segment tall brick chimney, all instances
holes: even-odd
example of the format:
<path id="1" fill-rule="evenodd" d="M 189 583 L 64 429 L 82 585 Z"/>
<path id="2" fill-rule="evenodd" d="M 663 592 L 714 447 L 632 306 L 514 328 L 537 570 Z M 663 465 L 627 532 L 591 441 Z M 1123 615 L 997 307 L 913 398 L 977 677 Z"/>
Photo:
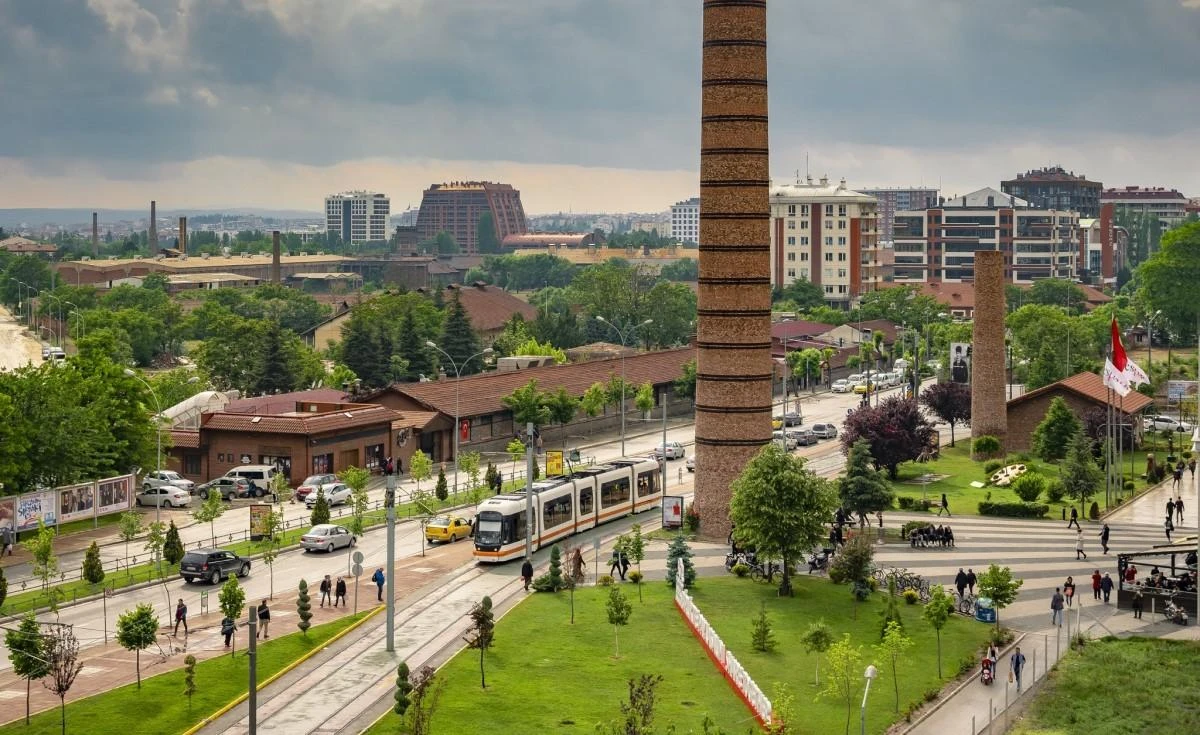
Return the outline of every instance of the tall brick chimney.
<path id="1" fill-rule="evenodd" d="M 1004 320 L 1006 312 L 1004 255 L 1001 251 L 975 251 L 974 307 L 970 373 L 971 381 L 972 439 L 987 435 L 995 436 L 1004 445 L 1007 433 L 1007 419 L 1005 393 L 1005 329 Z"/>
<path id="2" fill-rule="evenodd" d="M 1101 271 L 1102 285 L 1111 281 L 1115 284 L 1116 271 L 1115 267 L 1113 222 L 1114 216 L 1114 206 L 1112 202 L 1101 204 L 1100 212 L 1101 262 Z"/>
<path id="3" fill-rule="evenodd" d="M 93 257 L 98 257 L 99 251 L 98 215 L 98 212 L 92 212 L 92 241 Z"/>
<path id="4" fill-rule="evenodd" d="M 158 241 L 156 221 L 156 201 L 152 200 L 150 204 L 150 221 L 148 229 L 148 245 L 151 255 L 154 255 L 158 249 Z"/>
<path id="5" fill-rule="evenodd" d="M 698 294 L 696 417 L 696 505 L 704 538 L 724 540 L 729 532 L 730 485 L 753 456 L 771 440 L 772 382 L 770 322 L 770 239 L 766 0 L 704 0 L 703 17 L 699 275 Z"/>
<path id="6" fill-rule="evenodd" d="M 272 260 L 270 270 L 270 280 L 277 284 L 281 283 L 281 232 L 275 229 L 272 233 Z"/>
<path id="7" fill-rule="evenodd" d="M 182 255 L 188 255 L 188 246 L 187 242 L 188 238 L 187 225 L 187 217 L 182 215 L 179 219 L 179 239 L 178 248 Z"/>

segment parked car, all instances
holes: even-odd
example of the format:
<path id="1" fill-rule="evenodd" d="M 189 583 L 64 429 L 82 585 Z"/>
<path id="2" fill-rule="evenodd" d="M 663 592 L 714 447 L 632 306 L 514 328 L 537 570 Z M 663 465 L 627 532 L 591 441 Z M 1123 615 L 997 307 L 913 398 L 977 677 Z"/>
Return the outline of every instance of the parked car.
<path id="1" fill-rule="evenodd" d="M 318 488 L 332 485 L 338 482 L 336 475 L 332 474 L 318 474 L 307 477 L 296 490 L 294 496 L 297 501 L 304 501 L 310 493 L 315 493 Z"/>
<path id="2" fill-rule="evenodd" d="M 836 426 L 830 423 L 817 423 L 812 426 L 811 430 L 814 435 L 821 439 L 830 439 L 838 437 L 838 432 Z"/>
<path id="3" fill-rule="evenodd" d="M 653 456 L 657 459 L 661 459 L 665 457 L 668 460 L 681 459 L 686 456 L 684 448 L 680 442 L 669 442 L 664 445 L 657 446 L 653 451 Z"/>
<path id="4" fill-rule="evenodd" d="M 144 476 L 142 485 L 143 489 L 156 488 L 165 485 L 170 485 L 190 492 L 195 486 L 194 482 L 182 477 L 179 473 L 169 470 L 155 470 L 149 472 Z"/>
<path id="5" fill-rule="evenodd" d="M 444 515 L 433 518 L 425 527 L 425 536 L 427 541 L 431 543 L 438 542 L 454 542 L 462 538 L 467 538 L 471 535 L 472 526 L 464 517 Z"/>
<path id="6" fill-rule="evenodd" d="M 351 496 L 352 492 L 348 486 L 343 483 L 337 483 L 332 485 L 322 487 L 321 491 L 330 507 L 347 503 Z M 310 493 L 306 498 L 305 503 L 308 508 L 312 508 L 316 503 L 319 493 Z"/>
<path id="7" fill-rule="evenodd" d="M 1182 422 L 1168 416 L 1160 415 L 1146 417 L 1143 421 L 1144 430 L 1151 431 L 1169 431 L 1190 432 L 1193 426 L 1187 422 Z"/>
<path id="8" fill-rule="evenodd" d="M 865 382 L 867 376 L 863 373 L 857 373 L 849 375 L 845 380 L 852 386 L 856 385 L 860 383 Z"/>
<path id="9" fill-rule="evenodd" d="M 693 455 L 686 458 L 685 466 L 688 472 L 695 472 L 695 456 Z"/>
<path id="10" fill-rule="evenodd" d="M 344 548 L 354 547 L 357 538 L 345 527 L 332 524 L 319 524 L 314 526 L 300 538 L 300 545 L 306 552 L 317 550 L 331 552 L 339 548 Z"/>
<path id="11" fill-rule="evenodd" d="M 787 412 L 782 417 L 782 422 L 784 427 L 798 426 L 802 424 L 803 418 L 801 414 L 797 412 Z"/>
<path id="12" fill-rule="evenodd" d="M 250 560 L 239 556 L 231 552 L 218 549 L 198 549 L 186 553 L 180 563 L 180 573 L 185 582 L 205 580 L 214 585 L 231 576 L 245 577 L 249 575 L 251 567 Z"/>
<path id="13" fill-rule="evenodd" d="M 188 506 L 192 501 L 192 497 L 186 490 L 170 485 L 162 485 L 158 487 L 148 488 L 135 495 L 135 505 L 140 506 L 158 506 L 172 508 L 180 508 Z"/>
<path id="14" fill-rule="evenodd" d="M 865 381 L 860 383 L 855 384 L 853 391 L 856 394 L 867 394 L 873 392 L 877 389 L 874 379 L 869 383 Z"/>
<path id="15" fill-rule="evenodd" d="M 796 429 L 787 432 L 788 437 L 795 440 L 797 446 L 808 446 L 817 444 L 819 440 L 813 432 L 808 429 Z"/>
<path id="16" fill-rule="evenodd" d="M 253 490 L 248 480 L 243 478 L 220 477 L 202 484 L 196 488 L 195 493 L 201 500 L 207 500 L 210 493 L 220 493 L 223 500 L 230 501 L 235 498 L 246 498 L 252 496 Z"/>
<path id="17" fill-rule="evenodd" d="M 852 385 L 847 379 L 840 379 L 833 382 L 832 387 L 832 391 L 835 393 L 849 393 L 852 389 Z"/>
<path id="18" fill-rule="evenodd" d="M 781 430 L 777 430 L 773 432 L 773 441 L 782 444 L 787 451 L 790 451 L 798 447 L 798 443 L 796 438 Z"/>
<path id="19" fill-rule="evenodd" d="M 279 473 L 279 469 L 273 465 L 245 465 L 233 468 L 225 473 L 225 477 L 241 477 L 247 479 L 254 489 L 254 496 L 261 497 L 270 492 L 270 484 L 273 477 Z"/>

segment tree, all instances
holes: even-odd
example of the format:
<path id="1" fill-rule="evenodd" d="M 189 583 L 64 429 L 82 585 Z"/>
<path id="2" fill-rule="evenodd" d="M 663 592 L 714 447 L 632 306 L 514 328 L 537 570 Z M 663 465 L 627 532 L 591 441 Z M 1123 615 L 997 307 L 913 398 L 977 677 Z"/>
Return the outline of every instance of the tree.
<path id="1" fill-rule="evenodd" d="M 675 394 L 682 398 L 695 399 L 696 381 L 696 360 L 693 359 L 684 364 L 682 374 L 675 380 L 673 385 Z"/>
<path id="2" fill-rule="evenodd" d="M 807 652 L 812 653 L 818 653 L 815 677 L 815 685 L 819 687 L 819 669 L 820 655 L 825 653 L 830 647 L 834 641 L 832 633 L 823 618 L 809 625 L 809 626 L 801 641 L 804 645 Z"/>
<path id="3" fill-rule="evenodd" d="M 495 621 L 490 597 L 484 596 L 481 601 L 474 606 L 469 614 L 471 622 L 468 636 L 463 637 L 469 648 L 478 648 L 480 659 L 481 688 L 486 689 L 486 681 L 484 665 L 484 656 L 486 649 L 491 646 L 494 638 Z"/>
<path id="4" fill-rule="evenodd" d="M 144 550 L 149 553 L 151 560 L 161 577 L 161 560 L 166 537 L 165 536 L 166 525 L 158 521 L 153 521 L 148 524 L 147 534 L 146 536 Z"/>
<path id="5" fill-rule="evenodd" d="M 282 543 L 281 535 L 285 528 L 283 511 L 269 511 L 263 518 L 259 529 L 262 535 L 256 545 L 260 549 L 262 561 L 267 565 L 269 572 L 269 597 L 273 600 L 273 566 L 278 558 Z"/>
<path id="6" fill-rule="evenodd" d="M 837 481 L 839 495 L 842 507 L 861 515 L 891 507 L 893 494 L 891 487 L 878 470 L 874 468 L 869 445 L 865 439 L 860 439 L 851 447 L 844 476 Z"/>
<path id="7" fill-rule="evenodd" d="M 621 718 L 617 723 L 610 724 L 606 727 L 598 725 L 596 730 L 603 735 L 654 735 L 653 722 L 656 689 L 663 679 L 660 675 L 643 675 L 635 679 L 628 680 L 629 694 L 628 702 L 620 704 Z M 667 730 L 672 733 L 675 729 L 671 727 Z"/>
<path id="8" fill-rule="evenodd" d="M 834 558 L 830 566 L 829 575 L 831 581 L 838 584 L 850 583 L 853 597 L 858 601 L 866 600 L 871 591 L 868 580 L 873 564 L 873 548 L 864 535 L 859 534 L 848 541 Z M 857 604 L 854 609 L 854 616 L 857 617 Z"/>
<path id="9" fill-rule="evenodd" d="M 284 330 L 277 322 L 267 321 L 264 326 L 261 344 L 261 356 L 255 378 L 250 388 L 252 393 L 265 395 L 288 392 L 294 390 L 298 384 L 297 366 L 287 345 Z"/>
<path id="10" fill-rule="evenodd" d="M 135 652 L 135 664 L 137 675 L 137 687 L 141 689 L 140 666 L 140 651 L 150 647 L 156 640 L 158 629 L 158 621 L 152 605 L 146 603 L 142 603 L 120 615 L 117 620 L 116 631 L 117 642 L 124 648 Z"/>
<path id="11" fill-rule="evenodd" d="M 801 278 L 774 292 L 772 301 L 788 301 L 793 303 L 798 310 L 805 311 L 825 304 L 825 295 L 822 287 L 805 279 Z"/>
<path id="12" fill-rule="evenodd" d="M 212 544 L 215 548 L 215 521 L 225 513 L 225 507 L 221 493 L 217 492 L 211 492 L 208 497 L 197 509 L 192 512 L 192 516 L 196 521 L 201 523 L 208 522 L 210 525 L 210 536 Z"/>
<path id="13" fill-rule="evenodd" d="M 19 626 L 15 629 L 8 629 L 5 635 L 5 644 L 8 649 L 14 673 L 27 681 L 26 710 L 26 726 L 30 724 L 30 687 L 32 680 L 45 678 L 50 672 L 45 641 L 35 616 L 30 613 L 23 617 Z"/>
<path id="14" fill-rule="evenodd" d="M 435 488 L 435 497 L 440 501 L 446 501 L 449 495 L 449 490 L 444 468 L 444 466 L 439 466 L 438 477 Z"/>
<path id="15" fill-rule="evenodd" d="M 877 407 L 863 406 L 854 411 L 846 418 L 841 439 L 843 450 L 846 454 L 860 438 L 869 441 L 871 455 L 877 469 L 887 468 L 889 479 L 897 480 L 899 463 L 916 459 L 932 444 L 936 437 L 935 429 L 920 411 L 916 400 L 892 397 L 881 402 Z"/>
<path id="16" fill-rule="evenodd" d="M 640 564 L 645 558 L 645 538 L 642 533 L 640 523 L 635 523 L 632 526 L 625 545 L 626 552 L 629 558 L 637 567 L 640 571 Z"/>
<path id="17" fill-rule="evenodd" d="M 827 685 L 820 695 L 831 699 L 844 701 L 846 706 L 845 735 L 849 734 L 851 713 L 861 677 L 863 656 L 861 647 L 852 645 L 850 633 L 845 633 L 840 639 L 830 645 L 827 654 Z"/>
<path id="18" fill-rule="evenodd" d="M 573 421 L 580 408 L 581 400 L 573 396 L 563 387 L 559 387 L 557 391 L 542 393 L 542 404 L 546 410 L 549 422 L 560 425 L 561 439 L 564 452 L 566 449 L 566 438 L 565 429 L 566 425 Z"/>
<path id="19" fill-rule="evenodd" d="M 409 473 L 416 485 L 416 494 L 418 498 L 422 497 L 420 489 L 420 483 L 431 476 L 433 464 L 429 455 L 418 449 L 414 453 L 410 459 Z"/>
<path id="20" fill-rule="evenodd" d="M 812 348 L 789 352 L 786 359 L 792 377 L 797 385 L 803 380 L 805 387 L 811 386 L 814 378 L 819 381 L 822 373 L 823 353 L 819 350 Z"/>
<path id="21" fill-rule="evenodd" d="M 836 505 L 834 492 L 830 482 L 805 468 L 805 460 L 792 455 L 773 441 L 761 449 L 732 484 L 732 498 L 730 504 L 730 519 L 735 528 L 734 537 L 742 546 L 754 546 L 762 559 L 781 559 L 783 570 L 779 592 L 780 596 L 791 596 L 791 566 L 806 552 L 825 538 L 824 524 Z"/>
<path id="22" fill-rule="evenodd" d="M 61 723 L 63 735 L 66 733 L 65 697 L 84 664 L 78 660 L 79 644 L 70 625 L 55 624 L 51 626 L 51 632 L 46 636 L 43 649 L 49 668 L 50 683 L 46 684 L 47 688 L 60 698 Z"/>
<path id="23" fill-rule="evenodd" d="M 37 534 L 30 540 L 21 544 L 32 557 L 32 569 L 34 576 L 41 580 L 43 592 L 46 590 L 49 580 L 57 574 L 57 558 L 54 552 L 53 545 L 55 534 L 54 529 L 46 527 L 43 520 L 39 517 Z"/>
<path id="24" fill-rule="evenodd" d="M 184 660 L 185 665 L 184 670 L 184 694 L 188 699 L 188 704 L 189 712 L 191 711 L 192 699 L 197 690 L 195 682 L 195 668 L 197 661 L 194 655 L 188 654 Z"/>
<path id="25" fill-rule="evenodd" d="M 628 624 L 632 611 L 632 605 L 623 594 L 617 585 L 610 587 L 606 610 L 609 623 L 614 626 L 615 644 L 615 658 L 619 658 L 619 628 Z"/>
<path id="26" fill-rule="evenodd" d="M 99 585 L 103 580 L 105 575 L 99 554 L 98 544 L 94 540 L 86 550 L 82 568 L 82 576 L 85 581 L 92 585 Z"/>
<path id="27" fill-rule="evenodd" d="M 478 356 L 482 349 L 478 337 L 462 304 L 459 292 L 455 290 L 454 295 L 448 306 L 439 345 L 452 360 L 460 375 L 470 375 L 481 371 L 480 363 L 470 358 Z"/>
<path id="28" fill-rule="evenodd" d="M 955 447 L 955 428 L 958 423 L 970 424 L 971 416 L 971 401 L 970 386 L 961 383 L 948 382 L 931 385 L 921 393 L 920 402 L 929 409 L 941 420 L 949 425 L 951 429 L 951 447 Z"/>
<path id="29" fill-rule="evenodd" d="M 1070 437 L 1067 442 L 1066 456 L 1063 461 L 1060 470 L 1063 487 L 1066 496 L 1079 501 L 1080 515 L 1084 515 L 1086 502 L 1096 493 L 1098 488 L 1103 481 L 1103 474 L 1094 461 L 1091 449 L 1091 443 L 1080 430 Z"/>
<path id="30" fill-rule="evenodd" d="M 172 566 L 179 564 L 185 554 L 185 550 L 180 537 L 179 531 L 172 519 L 167 530 L 162 552 L 163 558 Z"/>
<path id="31" fill-rule="evenodd" d="M 397 667 L 396 690 L 394 698 L 393 712 L 403 718 L 410 704 L 409 697 L 413 687 L 409 679 L 409 669 L 406 662 L 402 661 Z"/>
<path id="32" fill-rule="evenodd" d="M 308 593 L 308 586 L 306 580 L 301 579 L 298 586 L 297 609 L 298 618 L 297 627 L 307 639 L 307 632 L 311 625 L 311 619 L 314 615 L 311 611 L 311 599 Z"/>
<path id="33" fill-rule="evenodd" d="M 634 396 L 634 402 L 639 411 L 645 413 L 649 413 L 654 408 L 655 402 L 655 398 L 653 386 L 649 383 L 643 383 L 637 390 Z"/>
<path id="34" fill-rule="evenodd" d="M 525 456 L 527 452 L 527 447 L 521 440 L 514 438 L 508 442 L 505 450 L 513 464 L 512 472 L 510 474 L 510 478 L 515 478 L 516 467 L 516 463 L 522 460 Z"/>
<path id="35" fill-rule="evenodd" d="M 1147 307 L 1147 311 L 1161 310 L 1169 322 L 1171 331 L 1177 333 L 1193 333 L 1200 311 L 1200 306 L 1195 297 L 1195 285 L 1200 277 L 1200 222 L 1191 222 L 1176 227 L 1164 235 L 1158 248 L 1137 270 L 1136 279 L 1139 284 L 1138 296 Z"/>
<path id="36" fill-rule="evenodd" d="M 236 576 L 230 576 L 222 586 L 218 598 L 220 608 L 224 615 L 236 623 L 244 609 L 246 594 L 238 582 Z M 236 641 L 234 641 L 234 651 L 236 648 Z"/>
<path id="37" fill-rule="evenodd" d="M 480 214 L 476 227 L 479 254 L 492 254 L 501 252 L 500 241 L 497 235 L 494 219 L 490 210 L 485 210 Z"/>
<path id="38" fill-rule="evenodd" d="M 608 403 L 608 397 L 606 388 L 603 383 L 598 382 L 591 385 L 585 392 L 581 400 L 580 407 L 588 417 L 594 417 L 602 413 L 605 407 Z"/>
<path id="39" fill-rule="evenodd" d="M 409 704 L 407 714 L 408 735 L 430 735 L 430 725 L 436 706 L 444 687 L 444 683 L 436 679 L 436 672 L 431 666 L 424 666 L 410 678 L 411 689 L 409 693 Z"/>
<path id="40" fill-rule="evenodd" d="M 752 620 L 751 628 L 752 648 L 757 651 L 768 653 L 774 650 L 777 645 L 773 632 L 772 624 L 765 607 L 765 601 L 760 604 L 760 614 Z"/>
<path id="41" fill-rule="evenodd" d="M 364 518 L 369 506 L 369 500 L 366 487 L 370 478 L 370 471 L 364 468 L 351 466 L 343 470 L 337 477 L 351 490 L 351 502 L 352 506 L 351 531 L 356 536 L 362 535 L 364 531 Z"/>
<path id="42" fill-rule="evenodd" d="M 331 516 L 329 503 L 322 487 L 318 487 L 316 496 L 310 516 L 310 520 L 313 525 L 328 524 L 330 521 Z"/>
<path id="43" fill-rule="evenodd" d="M 668 547 L 666 565 L 666 582 L 673 588 L 676 583 L 678 561 L 682 559 L 684 567 L 684 587 L 690 587 L 694 584 L 696 575 L 694 565 L 692 561 L 692 553 L 682 533 L 679 533 L 671 541 Z"/>
<path id="44" fill-rule="evenodd" d="M 899 700 L 897 662 L 913 644 L 913 640 L 905 635 L 901 626 L 894 621 L 889 621 L 883 635 L 882 641 L 875 647 L 880 655 L 890 658 L 893 678 L 895 698 L 894 710 L 899 713 Z"/>
<path id="45" fill-rule="evenodd" d="M 508 395 L 501 398 L 501 403 L 512 412 L 514 425 L 523 430 L 531 422 L 537 429 L 551 421 L 551 413 L 547 405 L 547 395 L 539 390 L 536 379 L 531 379 L 528 383 L 514 390 Z"/>
<path id="46" fill-rule="evenodd" d="M 1015 601 L 1020 588 L 1023 584 L 1023 579 L 1014 579 L 1010 568 L 991 564 L 987 570 L 978 576 L 977 581 L 980 592 L 980 596 L 990 598 L 996 611 L 996 630 L 1000 629 L 1000 611 Z"/>
<path id="47" fill-rule="evenodd" d="M 482 456 L 479 452 L 470 451 L 461 453 L 458 459 L 458 463 L 459 469 L 467 475 L 467 480 L 471 498 L 473 502 L 478 502 L 478 489 L 480 482 L 480 468 Z"/>
<path id="48" fill-rule="evenodd" d="M 1072 438 L 1083 431 L 1081 423 L 1062 397 L 1054 397 L 1043 419 L 1034 430 L 1032 437 L 1032 447 L 1037 456 L 1048 462 L 1057 462 L 1065 457 Z"/>
<path id="49" fill-rule="evenodd" d="M 930 599 L 922 611 L 922 616 L 935 630 L 937 641 L 937 655 L 938 677 L 942 679 L 942 662 L 940 634 L 954 611 L 954 600 L 946 591 L 943 585 L 931 585 Z"/>
<path id="50" fill-rule="evenodd" d="M 269 489 L 275 503 L 283 503 L 291 500 L 294 495 L 294 493 L 289 483 L 287 476 L 282 473 L 276 473 L 270 480 L 268 484 Z"/>
<path id="51" fill-rule="evenodd" d="M 142 518 L 141 514 L 135 511 L 127 511 L 121 515 L 119 525 L 119 537 L 125 542 L 125 556 L 128 560 L 128 544 L 140 534 L 142 530 Z"/>

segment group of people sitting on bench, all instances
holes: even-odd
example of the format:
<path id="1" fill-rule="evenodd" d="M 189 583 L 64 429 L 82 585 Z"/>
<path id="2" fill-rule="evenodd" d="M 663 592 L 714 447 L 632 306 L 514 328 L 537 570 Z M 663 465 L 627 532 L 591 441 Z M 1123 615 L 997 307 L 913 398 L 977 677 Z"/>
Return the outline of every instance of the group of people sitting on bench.
<path id="1" fill-rule="evenodd" d="M 912 529 L 909 534 L 910 546 L 914 548 L 935 547 L 954 547 L 954 535 L 950 525 L 929 526 Z"/>

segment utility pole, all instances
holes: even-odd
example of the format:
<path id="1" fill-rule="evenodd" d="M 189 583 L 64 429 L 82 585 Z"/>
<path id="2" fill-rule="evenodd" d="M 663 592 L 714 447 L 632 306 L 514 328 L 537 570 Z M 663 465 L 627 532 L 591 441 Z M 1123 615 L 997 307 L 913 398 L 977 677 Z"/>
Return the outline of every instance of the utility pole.
<path id="1" fill-rule="evenodd" d="M 385 496 L 387 534 L 386 547 L 386 572 L 385 581 L 386 589 L 385 630 L 386 652 L 394 652 L 394 578 L 396 513 L 395 508 L 396 476 L 389 472 L 385 478 L 386 487 Z"/>
<path id="2" fill-rule="evenodd" d="M 532 538 L 534 531 L 533 496 L 534 492 L 534 467 L 536 459 L 534 453 L 535 449 L 533 437 L 534 427 L 533 422 L 527 422 L 526 456 L 527 460 L 526 513 L 526 530 L 525 559 L 532 562 Z"/>
<path id="3" fill-rule="evenodd" d="M 667 435 L 667 403 L 668 391 L 664 389 L 661 396 L 661 401 L 663 417 L 662 432 L 664 452 L 661 464 L 662 484 L 662 490 L 665 491 L 667 484 L 667 464 L 666 457 Z"/>
<path id="4" fill-rule="evenodd" d="M 248 704 L 248 735 L 256 735 L 257 719 L 257 675 L 256 664 L 257 654 L 256 650 L 257 630 L 257 609 L 252 602 L 250 606 L 248 631 L 249 641 L 248 657 L 249 661 Z"/>

